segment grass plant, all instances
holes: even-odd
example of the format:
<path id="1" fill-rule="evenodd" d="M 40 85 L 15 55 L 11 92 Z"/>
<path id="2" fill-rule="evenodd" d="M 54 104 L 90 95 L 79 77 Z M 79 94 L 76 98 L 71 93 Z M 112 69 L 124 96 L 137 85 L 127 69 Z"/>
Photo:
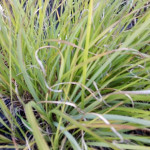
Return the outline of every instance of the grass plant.
<path id="1" fill-rule="evenodd" d="M 149 7 L 150 3 L 148 0 L 133 0 L 129 1 L 119 0 L 81 0 L 72 0 L 52 1 L 51 5 L 48 0 L 37 0 L 20 1 L 14 0 L 2 0 L 0 9 L 0 105 L 1 111 L 7 119 L 7 122 L 0 117 L 0 125 L 6 128 L 0 128 L 0 148 L 11 148 L 27 150 L 35 149 L 44 150 L 50 149 L 55 150 L 59 149 L 64 150 L 70 149 L 81 150 L 112 149 L 117 150 L 121 149 L 146 150 L 150 150 L 150 72 L 150 11 Z M 4 97 L 8 97 L 12 102 L 10 107 L 4 102 Z M 20 123 L 17 118 L 21 119 L 21 126 Z"/>

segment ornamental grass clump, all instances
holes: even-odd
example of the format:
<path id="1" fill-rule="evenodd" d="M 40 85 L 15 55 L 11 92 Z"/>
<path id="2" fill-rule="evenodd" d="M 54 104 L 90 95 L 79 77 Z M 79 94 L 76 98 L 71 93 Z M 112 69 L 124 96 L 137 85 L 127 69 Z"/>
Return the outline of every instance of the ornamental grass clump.
<path id="1" fill-rule="evenodd" d="M 150 110 L 150 38 L 150 2 L 146 0 L 131 1 L 123 0 L 85 0 L 81 1 L 77 0 L 59 0 L 61 1 L 41 0 L 23 0 L 20 2 L 16 0 L 2 0 L 0 7 L 0 102 L 0 148 L 29 149 L 37 149 L 42 150 L 55 149 L 74 149 L 78 150 L 99 149 L 116 149 L 150 150 Z"/>

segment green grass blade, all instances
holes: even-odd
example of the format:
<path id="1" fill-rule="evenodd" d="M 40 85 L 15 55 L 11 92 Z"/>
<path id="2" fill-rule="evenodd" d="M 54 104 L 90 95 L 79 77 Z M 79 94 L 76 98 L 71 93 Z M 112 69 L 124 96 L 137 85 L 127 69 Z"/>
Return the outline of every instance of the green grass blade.
<path id="1" fill-rule="evenodd" d="M 35 138 L 37 145 L 39 149 L 40 150 L 44 150 L 42 149 L 46 150 L 49 150 L 49 148 L 42 134 L 39 129 L 39 126 L 38 125 L 35 117 L 32 110 L 32 106 L 31 104 L 33 103 L 27 103 L 29 104 L 25 105 L 25 110 L 27 118 L 30 124 L 33 131 L 33 134 Z"/>

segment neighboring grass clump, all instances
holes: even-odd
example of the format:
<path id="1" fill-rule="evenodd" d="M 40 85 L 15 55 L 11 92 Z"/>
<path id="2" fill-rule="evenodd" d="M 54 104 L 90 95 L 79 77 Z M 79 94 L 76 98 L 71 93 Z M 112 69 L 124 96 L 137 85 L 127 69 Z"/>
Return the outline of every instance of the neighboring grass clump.
<path id="1" fill-rule="evenodd" d="M 1 95 L 0 106 L 1 110 L 0 115 L 0 148 L 31 149 L 38 149 L 42 150 L 55 149 L 59 149 L 63 150 L 70 149 L 82 150 L 105 149 L 112 149 L 116 150 L 121 149 L 146 150 L 150 149 L 150 65 L 150 13 L 148 0 L 129 1 L 121 0 L 93 0 L 89 1 L 85 0 L 58 0 L 52 1 L 32 0 L 25 1 L 13 0 L 9 1 L 1 0 L 2 7 L 0 13 L 0 97 Z"/>

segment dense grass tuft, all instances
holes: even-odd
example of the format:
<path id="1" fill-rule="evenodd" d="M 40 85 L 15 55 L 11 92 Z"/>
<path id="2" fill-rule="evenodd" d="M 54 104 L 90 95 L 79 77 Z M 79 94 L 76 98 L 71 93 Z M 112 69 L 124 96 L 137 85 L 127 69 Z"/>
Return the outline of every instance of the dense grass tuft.
<path id="1" fill-rule="evenodd" d="M 90 150 L 103 148 L 116 150 L 121 149 L 146 150 L 150 149 L 150 90 L 150 41 L 149 37 L 150 33 L 150 11 L 149 7 L 150 3 L 146 0 L 131 1 L 117 0 L 92 0 L 89 2 L 86 0 L 62 0 L 62 2 L 45 0 L 44 4 L 42 0 L 34 1 L 30 0 L 21 2 L 14 0 L 6 2 L 2 0 L 0 15 L 0 104 L 1 111 L 0 114 L 0 148 L 31 149 L 38 149 L 42 150 L 55 149 L 62 149 Z"/>

